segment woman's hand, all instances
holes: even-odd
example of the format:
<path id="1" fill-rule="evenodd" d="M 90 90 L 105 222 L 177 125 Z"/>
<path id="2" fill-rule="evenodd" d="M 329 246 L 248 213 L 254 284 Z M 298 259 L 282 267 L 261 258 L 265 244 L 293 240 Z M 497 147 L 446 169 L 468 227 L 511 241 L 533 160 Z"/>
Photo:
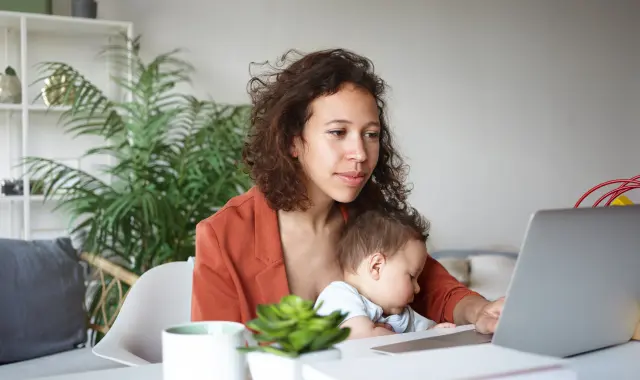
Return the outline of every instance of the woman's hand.
<path id="1" fill-rule="evenodd" d="M 481 333 L 487 334 L 495 332 L 498 322 L 500 316 L 503 308 L 504 302 L 504 296 L 495 301 L 486 303 L 479 311 L 475 323 L 475 330 Z"/>
<path id="2" fill-rule="evenodd" d="M 464 298 L 457 304 L 454 310 L 454 321 L 457 325 L 474 324 L 477 332 L 488 334 L 495 332 L 496 327 L 504 305 L 504 296 L 492 302 L 491 302 L 480 296 L 472 295 Z"/>

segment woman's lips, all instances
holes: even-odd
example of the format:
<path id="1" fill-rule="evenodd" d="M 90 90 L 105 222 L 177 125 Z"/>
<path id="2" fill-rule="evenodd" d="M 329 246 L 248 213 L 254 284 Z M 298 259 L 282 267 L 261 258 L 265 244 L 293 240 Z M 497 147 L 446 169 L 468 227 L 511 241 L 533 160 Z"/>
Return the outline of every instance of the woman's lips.
<path id="1" fill-rule="evenodd" d="M 362 184 L 365 180 L 365 176 L 364 172 L 351 171 L 349 172 L 336 173 L 336 176 L 346 184 L 349 186 L 358 186 Z"/>

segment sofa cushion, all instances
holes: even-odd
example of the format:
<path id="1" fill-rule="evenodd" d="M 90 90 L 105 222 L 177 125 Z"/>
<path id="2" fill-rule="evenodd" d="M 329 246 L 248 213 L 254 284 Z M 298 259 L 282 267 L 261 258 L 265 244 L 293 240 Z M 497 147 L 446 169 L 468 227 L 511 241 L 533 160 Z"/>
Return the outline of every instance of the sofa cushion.
<path id="1" fill-rule="evenodd" d="M 440 264 L 442 264 L 447 271 L 460 282 L 466 286 L 470 286 L 470 261 L 466 258 L 444 257 L 438 260 Z"/>
<path id="2" fill-rule="evenodd" d="M 0 308 L 0 364 L 30 359 L 73 349 L 84 344 L 87 339 L 87 315 L 84 305 L 85 288 L 83 267 L 80 263 L 78 253 L 73 247 L 70 238 L 59 238 L 51 240 L 30 240 L 0 239 Z"/>
<path id="3" fill-rule="evenodd" d="M 441 250 L 430 254 L 445 267 L 453 276 L 470 289 L 477 292 L 489 300 L 495 300 L 505 295 L 512 276 L 517 258 L 517 252 L 511 252 L 484 250 Z"/>
<path id="4" fill-rule="evenodd" d="M 495 300 L 503 296 L 505 296 L 515 268 L 516 258 L 493 254 L 487 254 L 485 255 L 477 255 L 469 257 L 470 267 L 470 289 L 479 293 L 489 300 Z"/>

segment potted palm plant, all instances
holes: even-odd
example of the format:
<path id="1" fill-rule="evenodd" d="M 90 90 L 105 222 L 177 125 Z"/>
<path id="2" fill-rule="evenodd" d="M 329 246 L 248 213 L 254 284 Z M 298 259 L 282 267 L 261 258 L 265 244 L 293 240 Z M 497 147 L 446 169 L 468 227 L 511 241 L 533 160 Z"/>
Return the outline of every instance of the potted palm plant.
<path id="1" fill-rule="evenodd" d="M 321 315 L 317 313 L 321 304 L 314 306 L 313 302 L 306 300 L 294 295 L 289 295 L 282 298 L 280 302 L 275 304 L 261 305 L 257 306 L 257 318 L 247 322 L 247 327 L 254 331 L 254 339 L 260 344 L 238 349 L 246 353 L 253 380 L 279 379 L 284 380 L 302 380 L 302 364 L 312 362 L 341 359 L 341 352 L 334 346 L 347 339 L 350 332 L 349 328 L 340 326 L 348 314 L 337 310 L 328 315 Z"/>
<path id="2" fill-rule="evenodd" d="M 114 99 L 71 65 L 61 62 L 44 62 L 39 66 L 43 76 L 37 81 L 45 81 L 52 76 L 64 76 L 67 80 L 60 82 L 48 82 L 47 92 L 59 96 L 52 103 L 70 104 L 70 109 L 62 114 L 59 123 L 65 131 L 75 137 L 86 136 L 98 137 L 102 144 L 84 152 L 83 159 L 111 156 L 113 164 L 103 166 L 92 171 L 71 167 L 62 162 L 43 157 L 24 157 L 30 178 L 38 178 L 44 185 L 43 193 L 46 201 L 55 196 L 56 210 L 64 211 L 73 220 L 72 233 L 80 232 L 86 236 L 83 249 L 116 261 L 138 275 L 157 265 L 171 261 L 182 261 L 195 254 L 195 224 L 211 215 L 230 198 L 248 189 L 252 183 L 241 167 L 241 150 L 249 116 L 249 107 L 245 105 L 225 105 L 181 93 L 176 89 L 189 81 L 193 67 L 178 57 L 178 50 L 158 55 L 147 62 L 141 58 L 139 38 L 107 46 L 101 55 L 108 59 L 112 66 L 121 68 L 113 75 L 113 83 L 123 94 L 122 98 Z M 93 298 L 108 297 L 97 292 Z M 111 312 L 117 312 L 115 300 Z M 112 315 L 100 316 L 111 319 Z"/>

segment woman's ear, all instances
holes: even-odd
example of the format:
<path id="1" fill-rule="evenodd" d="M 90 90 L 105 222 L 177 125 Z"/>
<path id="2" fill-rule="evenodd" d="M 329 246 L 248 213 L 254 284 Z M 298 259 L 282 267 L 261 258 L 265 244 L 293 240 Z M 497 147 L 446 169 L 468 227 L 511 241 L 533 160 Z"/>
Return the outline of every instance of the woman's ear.
<path id="1" fill-rule="evenodd" d="M 377 253 L 372 254 L 369 258 L 368 263 L 368 272 L 372 279 L 376 281 L 380 279 L 382 271 L 386 263 L 386 257 L 381 253 Z"/>
<path id="2" fill-rule="evenodd" d="M 300 154 L 300 149 L 302 149 L 303 145 L 302 140 L 300 136 L 294 136 L 293 139 L 290 149 L 290 153 L 291 157 L 296 158 L 298 158 Z"/>

